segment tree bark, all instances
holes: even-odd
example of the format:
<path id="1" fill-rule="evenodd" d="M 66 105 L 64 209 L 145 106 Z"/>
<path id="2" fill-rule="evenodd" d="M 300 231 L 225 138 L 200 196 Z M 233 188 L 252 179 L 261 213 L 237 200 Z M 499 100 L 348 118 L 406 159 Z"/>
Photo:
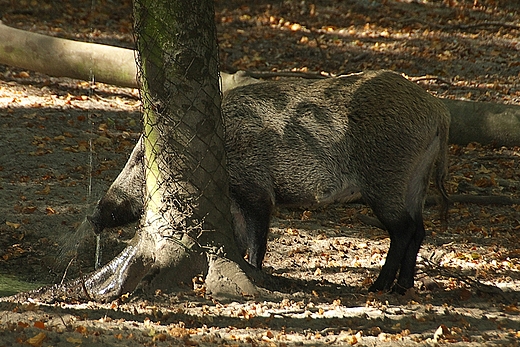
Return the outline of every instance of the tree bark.
<path id="1" fill-rule="evenodd" d="M 144 234 L 153 241 L 149 246 L 154 263 L 153 267 L 161 270 L 167 269 L 165 274 L 171 281 L 175 279 L 176 272 L 198 274 L 202 269 L 192 264 L 200 264 L 201 249 L 196 243 L 203 245 L 211 280 L 206 281 L 206 289 L 213 294 L 239 295 L 243 293 L 254 294 L 256 289 L 236 263 L 245 264 L 236 247 L 233 235 L 233 224 L 231 215 L 225 152 L 223 122 L 220 112 L 220 97 L 218 71 L 218 50 L 212 0 L 199 1 L 183 0 L 139 0 L 134 2 L 139 69 L 141 73 L 142 97 L 144 108 L 144 143 L 147 162 L 145 173 L 148 199 L 145 208 Z M 194 240 L 192 247 L 174 241 L 183 237 Z M 194 262 L 178 262 L 185 258 L 195 258 Z M 222 276 L 226 273 L 235 275 Z M 154 224 L 152 228 L 145 227 Z"/>

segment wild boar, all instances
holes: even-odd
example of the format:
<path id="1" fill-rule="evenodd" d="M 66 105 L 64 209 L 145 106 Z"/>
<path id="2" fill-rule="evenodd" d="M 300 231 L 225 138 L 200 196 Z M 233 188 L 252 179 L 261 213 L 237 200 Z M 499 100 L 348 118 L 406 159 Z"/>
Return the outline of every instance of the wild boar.
<path id="1" fill-rule="evenodd" d="M 366 72 L 320 80 L 290 80 L 262 82 L 235 88 L 225 93 L 222 103 L 228 171 L 230 176 L 230 194 L 235 225 L 235 236 L 240 249 L 252 265 L 260 268 L 266 252 L 267 238 L 271 215 L 276 205 L 311 206 L 339 201 L 346 202 L 361 196 L 388 231 L 391 241 L 385 263 L 378 277 L 368 290 L 375 291 L 394 289 L 400 293 L 413 286 L 416 258 L 425 234 L 422 215 L 424 202 L 432 171 L 435 166 L 434 180 L 441 196 L 443 208 L 446 209 L 448 198 L 443 183 L 446 175 L 447 145 L 450 116 L 442 102 L 415 84 L 395 73 L 383 70 Z M 143 147 L 140 140 L 125 168 L 101 200 L 90 220 L 98 232 L 105 227 L 118 225 L 137 220 L 143 209 Z M 394 287 L 397 272 L 399 276 Z"/>

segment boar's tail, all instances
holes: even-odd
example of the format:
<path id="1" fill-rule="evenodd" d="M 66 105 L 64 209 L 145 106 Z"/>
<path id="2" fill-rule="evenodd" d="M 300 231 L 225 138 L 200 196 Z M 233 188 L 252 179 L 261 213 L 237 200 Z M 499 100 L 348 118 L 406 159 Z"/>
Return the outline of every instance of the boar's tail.
<path id="1" fill-rule="evenodd" d="M 449 123 L 447 124 L 440 124 L 438 131 L 439 132 L 440 144 L 439 153 L 436 160 L 435 167 L 435 171 L 434 176 L 435 184 L 440 194 L 440 219 L 444 224 L 447 220 L 448 214 L 448 210 L 450 201 L 444 184 L 447 176 L 448 168 L 448 139 Z"/>

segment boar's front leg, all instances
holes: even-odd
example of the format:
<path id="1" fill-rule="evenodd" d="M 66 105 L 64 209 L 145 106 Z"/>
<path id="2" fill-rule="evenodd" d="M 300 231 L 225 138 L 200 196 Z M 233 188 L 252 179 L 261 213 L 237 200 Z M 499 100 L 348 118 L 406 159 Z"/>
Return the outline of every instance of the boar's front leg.
<path id="1" fill-rule="evenodd" d="M 231 209 L 234 220 L 234 226 L 235 240 L 239 250 L 245 257 L 247 253 L 247 259 L 250 264 L 260 269 L 267 249 L 267 236 L 269 229 L 270 219 L 274 206 L 273 200 L 270 193 L 256 184 L 243 180 L 238 184 L 234 184 L 233 179 L 231 181 L 230 193 L 232 201 Z"/>

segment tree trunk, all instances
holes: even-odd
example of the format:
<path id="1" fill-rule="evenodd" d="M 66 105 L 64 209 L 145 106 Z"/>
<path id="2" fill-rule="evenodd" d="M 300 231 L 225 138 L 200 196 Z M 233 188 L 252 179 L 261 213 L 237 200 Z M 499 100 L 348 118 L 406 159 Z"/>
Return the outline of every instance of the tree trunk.
<path id="1" fill-rule="evenodd" d="M 110 262 L 93 273 L 71 282 L 2 299 L 9 301 L 23 300 L 30 297 L 46 301 L 65 299 L 72 300 L 108 300 L 135 289 L 140 284 L 151 290 L 159 289 L 166 291 L 173 289 L 180 283 L 191 283 L 191 279 L 201 273 L 206 273 L 206 292 L 214 296 L 237 297 L 257 295 L 258 291 L 242 269 L 250 269 L 250 274 L 259 274 L 249 267 L 239 253 L 234 240 L 224 145 L 223 121 L 220 112 L 220 98 L 217 55 L 216 33 L 212 0 L 134 0 L 135 26 L 139 56 L 138 63 L 142 87 L 141 92 L 144 108 L 144 130 L 146 197 L 144 214 L 135 236 L 126 248 Z"/>
<path id="2" fill-rule="evenodd" d="M 139 0 L 134 2 L 139 69 L 141 75 L 144 112 L 144 143 L 147 162 L 146 175 L 147 200 L 145 208 L 143 233 L 156 244 L 150 244 L 151 257 L 154 261 L 153 268 L 168 269 L 166 275 L 175 279 L 175 272 L 190 273 L 194 276 L 202 271 L 200 258 L 202 250 L 197 243 L 205 246 L 210 275 L 221 274 L 226 271 L 242 275 L 235 278 L 232 288 L 241 288 L 239 292 L 229 294 L 238 295 L 242 292 L 254 292 L 254 288 L 242 271 L 228 260 L 221 259 L 224 253 L 231 261 L 244 263 L 235 246 L 228 188 L 228 176 L 225 165 L 224 133 L 220 107 L 220 97 L 218 73 L 218 47 L 216 43 L 213 2 L 209 0 L 194 2 L 190 0 Z M 206 282 L 209 292 L 228 291 L 221 282 L 223 277 Z M 188 246 L 180 241 L 184 238 L 194 241 Z M 184 258 L 195 259 L 180 266 Z"/>
<path id="3" fill-rule="evenodd" d="M 516 146 L 520 145 L 520 107 L 515 105 L 509 105 L 493 103 L 456 100 L 446 99 L 441 99 L 450 111 L 452 118 L 450 128 L 449 143 L 465 145 L 471 142 L 477 142 L 483 144 L 492 144 L 498 146 Z"/>

